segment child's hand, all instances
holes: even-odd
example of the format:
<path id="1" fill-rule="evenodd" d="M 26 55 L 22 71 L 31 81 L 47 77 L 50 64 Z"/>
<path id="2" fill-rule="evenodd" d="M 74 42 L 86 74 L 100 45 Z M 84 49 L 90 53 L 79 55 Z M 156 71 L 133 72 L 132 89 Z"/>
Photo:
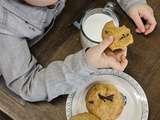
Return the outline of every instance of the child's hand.
<path id="1" fill-rule="evenodd" d="M 128 10 L 128 14 L 135 23 L 137 27 L 136 32 L 141 33 L 145 33 L 143 34 L 147 35 L 152 32 L 155 28 L 157 23 L 156 22 L 152 8 L 146 4 L 140 4 L 142 5 L 137 5 L 132 7 Z M 144 25 L 141 18 L 142 18 L 146 21 L 146 25 Z"/>
<path id="2" fill-rule="evenodd" d="M 88 64 L 96 68 L 110 68 L 115 69 L 120 71 L 124 71 L 124 70 L 126 67 L 128 63 L 128 60 L 126 58 L 126 53 L 127 49 L 115 52 L 109 51 L 111 50 L 106 50 L 107 47 L 112 43 L 113 39 L 113 37 L 109 37 L 108 39 L 103 41 L 103 42 L 98 45 L 94 47 L 89 49 L 86 53 L 87 59 Z"/>

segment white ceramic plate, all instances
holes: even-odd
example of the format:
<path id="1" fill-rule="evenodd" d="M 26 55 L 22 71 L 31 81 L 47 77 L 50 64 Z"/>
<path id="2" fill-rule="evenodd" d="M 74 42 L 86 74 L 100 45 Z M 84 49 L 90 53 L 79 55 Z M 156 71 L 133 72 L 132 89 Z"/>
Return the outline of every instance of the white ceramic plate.
<path id="1" fill-rule="evenodd" d="M 147 120 L 149 112 L 148 103 L 146 96 L 143 90 L 140 85 L 136 82 L 136 80 L 132 78 L 132 77 L 125 73 L 111 70 L 110 70 L 106 73 L 105 71 L 105 74 L 93 75 L 91 76 L 90 80 L 87 81 L 86 84 L 77 89 L 78 90 L 74 93 L 69 95 L 67 99 L 66 106 L 66 115 L 68 120 L 69 120 L 70 117 L 79 113 L 86 112 L 87 112 L 86 104 L 85 101 L 85 97 L 88 90 L 92 85 L 98 82 L 105 83 L 107 83 L 115 85 L 118 89 L 127 99 L 126 99 L 127 101 L 122 113 L 121 114 L 118 118 L 117 120 Z"/>

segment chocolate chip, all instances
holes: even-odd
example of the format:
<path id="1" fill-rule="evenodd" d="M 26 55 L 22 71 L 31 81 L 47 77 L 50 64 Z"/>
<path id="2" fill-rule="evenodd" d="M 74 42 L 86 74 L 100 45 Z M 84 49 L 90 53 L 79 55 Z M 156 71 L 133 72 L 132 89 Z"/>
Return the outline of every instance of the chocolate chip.
<path id="1" fill-rule="evenodd" d="M 104 103 L 106 99 L 107 100 L 113 102 L 113 99 L 114 95 L 113 94 L 108 96 L 104 96 L 99 93 L 98 95 L 100 99 L 104 101 Z"/>
<path id="2" fill-rule="evenodd" d="M 108 32 L 109 31 L 105 30 L 105 34 L 108 34 Z"/>
<path id="3" fill-rule="evenodd" d="M 120 40 L 121 40 L 125 37 L 121 37 Z"/>
<path id="4" fill-rule="evenodd" d="M 121 41 L 124 37 L 125 38 L 129 36 L 129 33 L 125 34 L 122 34 L 122 37 L 120 39 Z"/>
<path id="5" fill-rule="evenodd" d="M 94 101 L 89 101 L 90 104 L 94 104 Z"/>
<path id="6" fill-rule="evenodd" d="M 125 37 L 125 34 L 122 34 L 123 37 Z"/>

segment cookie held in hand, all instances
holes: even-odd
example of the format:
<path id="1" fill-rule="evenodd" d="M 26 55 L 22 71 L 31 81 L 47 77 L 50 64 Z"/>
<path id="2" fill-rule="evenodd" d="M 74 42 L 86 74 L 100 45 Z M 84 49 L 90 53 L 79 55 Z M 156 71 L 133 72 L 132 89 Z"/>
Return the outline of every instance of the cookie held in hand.
<path id="1" fill-rule="evenodd" d="M 96 117 L 96 116 L 86 112 L 85 113 L 81 113 L 74 116 L 69 119 L 71 120 L 100 120 L 100 119 Z"/>
<path id="2" fill-rule="evenodd" d="M 123 25 L 122 27 L 116 27 L 113 22 L 114 21 L 109 21 L 111 22 L 107 22 L 104 27 L 102 32 L 102 36 L 103 40 L 109 37 L 109 36 L 113 36 L 114 40 L 113 43 L 108 47 L 113 51 L 119 49 L 123 49 L 127 47 L 128 45 L 132 44 L 134 40 L 133 41 L 133 37 L 131 33 L 130 29 Z"/>
<path id="3" fill-rule="evenodd" d="M 118 118 L 118 117 L 121 113 L 124 107 L 125 103 L 123 95 L 118 91 L 116 87 L 110 84 L 103 84 L 100 83 L 93 85 L 89 90 L 86 96 L 86 105 L 89 112 L 95 115 L 101 119 L 102 120 L 114 120 Z"/>

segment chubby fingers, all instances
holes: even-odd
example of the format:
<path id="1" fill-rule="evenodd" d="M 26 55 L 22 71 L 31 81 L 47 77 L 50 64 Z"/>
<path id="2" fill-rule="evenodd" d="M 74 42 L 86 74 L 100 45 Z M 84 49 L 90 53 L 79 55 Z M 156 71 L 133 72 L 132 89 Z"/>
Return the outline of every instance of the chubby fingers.
<path id="1" fill-rule="evenodd" d="M 141 24 L 142 25 L 143 24 L 142 19 L 141 22 L 140 21 L 139 19 L 140 18 L 140 19 L 143 18 L 144 18 L 145 21 L 146 19 L 146 25 L 143 25 L 144 27 L 144 31 L 141 30 L 142 27 L 139 27 L 141 26 L 137 24 L 136 23 L 137 27 L 136 32 L 141 33 L 143 32 L 146 36 L 147 35 L 152 32 L 155 28 L 157 24 L 156 20 L 154 16 L 154 13 L 151 11 L 146 11 L 142 10 L 144 11 L 139 11 L 138 15 L 139 13 L 139 16 L 140 17 L 137 16 L 134 17 L 139 17 L 136 19 L 137 18 L 135 18 L 134 22 L 137 23 L 135 22 L 140 22 L 139 24 Z M 139 20 L 137 21 L 135 20 Z"/>
<path id="2" fill-rule="evenodd" d="M 110 46 L 113 41 L 113 37 L 111 36 L 109 37 L 105 40 L 100 43 L 100 44 L 95 47 L 95 48 L 99 55 L 101 55 L 109 46 L 109 44 Z"/>
<path id="3" fill-rule="evenodd" d="M 118 60 L 113 59 L 109 61 L 108 62 L 109 67 L 116 70 L 120 71 L 124 71 L 128 64 L 128 60 L 124 57 L 126 56 L 122 56 L 121 61 L 116 61 Z"/>
<path id="4" fill-rule="evenodd" d="M 155 28 L 157 24 L 157 23 L 153 14 L 152 13 L 148 14 L 149 13 L 144 13 L 143 17 L 147 22 L 147 24 L 145 26 L 145 33 L 143 34 L 147 35 L 152 32 Z"/>
<path id="5" fill-rule="evenodd" d="M 141 18 L 138 12 L 139 11 L 135 12 L 132 12 L 134 13 L 130 14 L 131 19 L 133 20 L 137 27 L 136 32 L 143 33 L 145 32 L 145 27 Z"/>
<path id="6" fill-rule="evenodd" d="M 113 53 L 118 61 L 121 61 L 122 60 L 122 56 L 126 57 L 127 55 L 127 48 L 125 48 L 118 51 L 115 51 L 115 53 Z"/>
<path id="7" fill-rule="evenodd" d="M 128 61 L 125 56 L 122 56 L 122 61 L 120 62 L 123 72 L 124 70 L 127 66 L 128 65 Z"/>

